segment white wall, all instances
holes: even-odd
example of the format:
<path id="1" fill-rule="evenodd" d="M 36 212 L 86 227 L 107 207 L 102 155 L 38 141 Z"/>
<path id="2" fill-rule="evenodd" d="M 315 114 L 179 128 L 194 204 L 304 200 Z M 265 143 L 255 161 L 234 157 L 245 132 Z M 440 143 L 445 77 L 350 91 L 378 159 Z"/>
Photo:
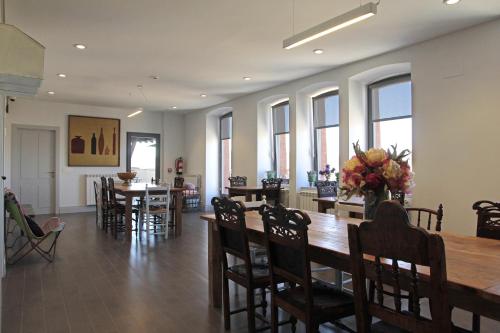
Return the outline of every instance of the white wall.
<path id="1" fill-rule="evenodd" d="M 80 211 L 86 204 L 85 174 L 112 173 L 126 170 L 126 132 L 144 132 L 161 134 L 163 138 L 162 153 L 162 171 L 169 167 L 173 167 L 175 158 L 183 155 L 183 142 L 184 116 L 159 112 L 145 112 L 132 118 L 126 117 L 132 110 L 114 108 L 91 106 L 63 103 L 55 103 L 25 98 L 18 98 L 10 107 L 9 113 L 6 118 L 6 160 L 10 161 L 11 151 L 11 145 L 12 125 L 32 125 L 58 128 L 59 159 L 57 171 L 59 175 L 58 197 L 60 212 Z M 117 118 L 121 119 L 121 136 L 120 167 L 68 167 L 67 162 L 67 129 L 68 115 L 78 115 Z M 6 174 L 10 180 L 10 163 L 6 162 Z M 163 175 L 169 176 L 166 172 L 162 172 Z"/>
<path id="2" fill-rule="evenodd" d="M 379 75 L 396 74 L 403 68 L 411 69 L 413 85 L 414 141 L 414 154 L 413 159 L 416 184 L 413 202 L 415 206 L 435 207 L 442 202 L 445 208 L 444 229 L 464 234 L 475 234 L 476 217 L 470 206 L 478 199 L 490 199 L 500 201 L 499 187 L 500 183 L 500 155 L 495 147 L 500 147 L 500 136 L 498 132 L 500 121 L 500 95 L 497 91 L 500 86 L 500 45 L 497 40 L 500 33 L 500 19 L 389 53 L 374 57 L 233 100 L 209 109 L 192 112 L 186 116 L 186 132 L 185 149 L 190 155 L 190 163 L 207 178 L 215 175 L 207 173 L 204 146 L 206 131 L 202 126 L 206 123 L 207 114 L 218 108 L 229 107 L 233 109 L 233 146 L 234 174 L 247 176 L 251 183 L 256 183 L 262 168 L 259 163 L 256 147 L 263 141 L 258 137 L 262 127 L 257 105 L 271 96 L 287 96 L 300 99 L 303 88 L 327 82 L 338 82 L 340 102 L 341 164 L 352 155 L 351 143 L 358 139 L 366 143 L 365 102 L 364 83 L 359 79 L 378 71 Z M 300 140 L 303 136 L 300 125 L 291 125 L 291 136 L 296 138 L 291 148 L 294 176 L 306 178 L 307 163 L 300 163 L 301 159 L 310 159 Z M 304 100 L 291 104 L 291 114 L 297 115 L 293 107 L 304 108 Z M 292 181 L 293 192 L 303 181 Z"/>

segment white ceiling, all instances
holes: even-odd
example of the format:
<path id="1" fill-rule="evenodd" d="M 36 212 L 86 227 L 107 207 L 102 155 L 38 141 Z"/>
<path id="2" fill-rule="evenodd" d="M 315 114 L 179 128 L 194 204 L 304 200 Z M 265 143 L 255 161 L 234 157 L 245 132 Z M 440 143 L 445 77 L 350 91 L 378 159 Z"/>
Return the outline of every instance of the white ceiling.
<path id="1" fill-rule="evenodd" d="M 14 24 L 46 46 L 45 78 L 38 95 L 41 99 L 96 105 L 131 108 L 143 107 L 147 110 L 165 110 L 175 105 L 180 110 L 189 110 L 211 106 L 239 96 L 260 90 L 344 64 L 408 45 L 498 17 L 500 13 L 500 0 L 463 0 L 456 6 L 444 6 L 441 0 L 381 0 L 376 16 L 368 20 L 289 51 L 282 49 L 282 40 L 292 35 L 292 2 L 295 2 L 295 32 L 299 32 L 368 1 L 348 0 L 85 0 L 7 0 L 7 23 Z M 84 43 L 88 48 L 82 52 L 71 46 L 75 43 Z M 316 55 L 311 52 L 316 48 L 324 48 L 325 54 Z M 66 79 L 57 78 L 56 73 L 68 74 Z M 137 87 L 142 84 L 146 101 Z M 160 80 L 153 80 L 150 75 L 160 75 Z M 251 76 L 254 80 L 244 81 L 243 76 Z M 54 90 L 57 95 L 47 95 L 48 90 Z M 201 93 L 209 94 L 207 98 L 200 98 Z"/>

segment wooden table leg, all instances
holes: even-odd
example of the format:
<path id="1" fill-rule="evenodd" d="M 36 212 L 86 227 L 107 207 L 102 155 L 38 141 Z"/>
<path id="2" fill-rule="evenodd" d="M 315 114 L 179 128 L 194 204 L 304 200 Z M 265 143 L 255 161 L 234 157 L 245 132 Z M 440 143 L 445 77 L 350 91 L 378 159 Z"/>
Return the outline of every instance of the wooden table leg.
<path id="1" fill-rule="evenodd" d="M 323 202 L 319 201 L 318 202 L 318 212 L 321 213 L 327 213 L 327 208 L 325 204 Z"/>
<path id="2" fill-rule="evenodd" d="M 209 304 L 213 307 L 220 308 L 222 304 L 222 268 L 221 259 L 218 250 L 218 241 L 217 228 L 215 223 L 209 223 L 208 228 L 208 267 L 209 289 Z"/>
<path id="3" fill-rule="evenodd" d="M 182 233 L 182 216 L 183 194 L 182 192 L 178 192 L 174 194 L 175 196 L 176 203 L 175 216 L 175 221 L 176 225 L 175 226 L 175 230 L 176 236 L 180 236 Z"/>
<path id="4" fill-rule="evenodd" d="M 132 196 L 128 195 L 126 195 L 125 206 L 125 219 L 126 239 L 131 241 L 132 235 Z"/>
<path id="5" fill-rule="evenodd" d="M 245 201 L 247 202 L 251 202 L 252 200 L 252 193 L 247 192 L 246 194 L 245 192 Z"/>

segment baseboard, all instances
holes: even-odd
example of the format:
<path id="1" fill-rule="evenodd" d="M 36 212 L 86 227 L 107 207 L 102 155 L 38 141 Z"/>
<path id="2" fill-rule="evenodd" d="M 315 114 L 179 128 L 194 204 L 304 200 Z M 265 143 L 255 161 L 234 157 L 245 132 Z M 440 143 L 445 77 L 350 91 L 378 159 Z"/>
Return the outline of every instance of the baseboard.
<path id="1" fill-rule="evenodd" d="M 59 212 L 59 214 L 78 213 L 91 212 L 95 212 L 96 209 L 95 206 L 69 206 L 67 207 L 60 207 Z"/>

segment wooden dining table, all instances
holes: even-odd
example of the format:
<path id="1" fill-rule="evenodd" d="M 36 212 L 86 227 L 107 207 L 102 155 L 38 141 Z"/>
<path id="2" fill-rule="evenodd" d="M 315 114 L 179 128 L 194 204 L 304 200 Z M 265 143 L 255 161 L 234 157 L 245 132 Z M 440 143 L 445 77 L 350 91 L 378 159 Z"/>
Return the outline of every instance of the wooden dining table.
<path id="1" fill-rule="evenodd" d="M 263 187 L 261 186 L 232 186 L 226 188 L 228 191 L 228 195 L 229 197 L 240 196 L 245 196 L 245 201 L 249 202 L 252 201 L 252 195 L 255 194 L 256 196 L 256 200 L 258 201 L 262 200 Z"/>
<path id="2" fill-rule="evenodd" d="M 115 184 L 115 191 L 116 193 L 125 197 L 125 216 L 126 238 L 127 240 L 131 240 L 132 234 L 132 221 L 133 199 L 138 197 L 141 198 L 145 197 L 146 185 L 148 186 L 148 191 L 153 194 L 166 190 L 164 186 L 147 183 L 131 183 L 130 185 L 120 184 Z M 175 205 L 175 212 L 174 216 L 175 222 L 175 235 L 178 236 L 182 234 L 182 214 L 183 194 L 184 188 L 170 188 L 170 192 L 174 199 Z"/>
<path id="3" fill-rule="evenodd" d="M 456 235 L 451 233 L 440 232 L 445 244 L 448 285 L 448 293 L 451 305 L 496 320 L 500 320 L 500 241 L 496 240 L 467 236 Z M 310 257 L 312 261 L 327 266 L 346 272 L 351 272 L 347 228 L 348 224 L 360 224 L 363 220 L 314 212 L 306 211 L 311 220 L 308 232 Z M 221 259 L 217 250 L 218 246 L 217 227 L 214 214 L 204 214 L 199 217 L 209 223 L 208 234 L 208 253 L 209 297 L 211 306 L 220 308 L 222 295 L 222 278 Z M 258 212 L 250 211 L 245 214 L 249 241 L 260 244 L 264 243 L 263 223 Z M 429 275 L 428 269 L 419 266 L 419 272 L 422 277 L 421 281 L 425 284 Z"/>

